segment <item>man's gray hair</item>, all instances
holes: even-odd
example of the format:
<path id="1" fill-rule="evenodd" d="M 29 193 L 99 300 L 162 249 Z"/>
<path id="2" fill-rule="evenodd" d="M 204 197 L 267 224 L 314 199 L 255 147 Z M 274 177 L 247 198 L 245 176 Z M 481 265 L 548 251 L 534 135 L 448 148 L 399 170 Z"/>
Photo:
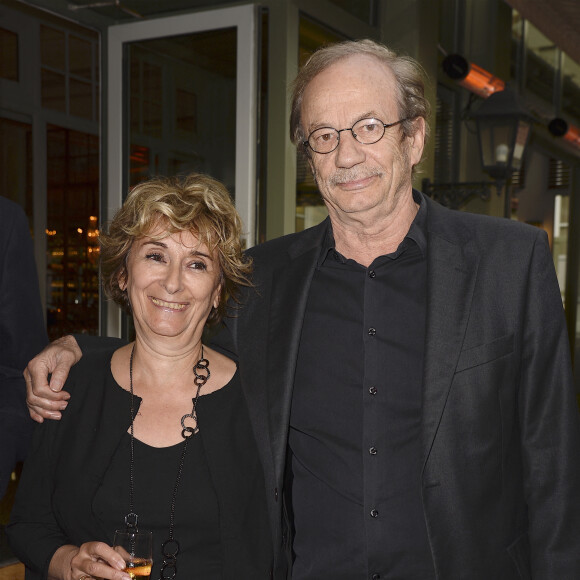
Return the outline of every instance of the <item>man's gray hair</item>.
<path id="1" fill-rule="evenodd" d="M 400 119 L 409 119 L 401 124 L 403 137 L 412 136 L 415 132 L 414 118 L 421 117 L 425 119 L 425 142 L 429 133 L 428 118 L 430 110 L 430 103 L 424 96 L 426 75 L 422 66 L 413 58 L 396 53 L 384 45 L 368 39 L 355 41 L 346 41 L 326 46 L 315 51 L 300 70 L 292 85 L 292 105 L 290 119 L 290 138 L 301 153 L 308 155 L 304 142 L 306 138 L 301 125 L 301 109 L 303 96 L 307 86 L 317 75 L 339 61 L 357 55 L 371 56 L 389 68 L 395 77 L 397 85 L 395 94 Z"/>

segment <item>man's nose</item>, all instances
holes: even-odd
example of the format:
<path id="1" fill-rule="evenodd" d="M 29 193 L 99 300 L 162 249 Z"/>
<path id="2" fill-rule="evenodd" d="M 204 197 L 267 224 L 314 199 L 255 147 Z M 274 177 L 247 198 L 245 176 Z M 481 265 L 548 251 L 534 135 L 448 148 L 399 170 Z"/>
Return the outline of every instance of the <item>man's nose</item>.
<path id="1" fill-rule="evenodd" d="M 352 130 L 345 130 L 340 133 L 339 142 L 336 150 L 335 163 L 337 167 L 351 167 L 364 161 L 366 157 L 364 149 L 365 145 L 358 142 L 354 136 Z"/>

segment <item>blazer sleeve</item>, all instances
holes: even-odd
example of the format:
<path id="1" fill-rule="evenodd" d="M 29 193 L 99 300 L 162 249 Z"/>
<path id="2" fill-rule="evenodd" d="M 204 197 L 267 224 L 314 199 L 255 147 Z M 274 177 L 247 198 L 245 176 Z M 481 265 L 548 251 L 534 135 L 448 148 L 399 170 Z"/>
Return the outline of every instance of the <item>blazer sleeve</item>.
<path id="1" fill-rule="evenodd" d="M 0 294 L 2 298 L 0 305 L 0 375 L 22 378 L 22 372 L 29 360 L 44 348 L 48 340 L 41 304 L 38 280 L 32 242 L 28 228 L 27 218 L 21 208 L 5 199 L 0 199 L 1 228 L 0 235 Z"/>
<path id="2" fill-rule="evenodd" d="M 580 578 L 580 417 L 574 390 L 570 358 L 570 349 L 561 298 L 550 251 L 545 233 L 539 231 L 530 262 L 527 299 L 524 310 L 524 326 L 519 393 L 519 414 L 523 452 L 524 492 L 528 507 L 531 568 L 534 579 Z"/>
<path id="3" fill-rule="evenodd" d="M 70 543 L 58 524 L 53 513 L 51 500 L 53 483 L 54 447 L 54 436 L 59 422 L 47 421 L 36 426 L 31 448 L 20 479 L 9 525 L 6 530 L 10 547 L 19 559 L 27 564 L 27 580 L 47 578 L 49 564 L 55 552 L 60 546 Z"/>

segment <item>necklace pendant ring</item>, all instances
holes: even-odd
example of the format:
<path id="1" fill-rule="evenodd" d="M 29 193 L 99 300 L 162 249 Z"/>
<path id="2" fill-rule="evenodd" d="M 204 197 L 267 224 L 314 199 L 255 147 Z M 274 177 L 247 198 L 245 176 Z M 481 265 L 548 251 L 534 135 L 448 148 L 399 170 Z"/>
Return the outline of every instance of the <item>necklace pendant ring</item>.
<path id="1" fill-rule="evenodd" d="M 190 427 L 184 427 L 182 430 L 181 435 L 183 439 L 187 439 L 193 436 L 199 432 L 199 430 L 196 426 L 196 428 Z"/>

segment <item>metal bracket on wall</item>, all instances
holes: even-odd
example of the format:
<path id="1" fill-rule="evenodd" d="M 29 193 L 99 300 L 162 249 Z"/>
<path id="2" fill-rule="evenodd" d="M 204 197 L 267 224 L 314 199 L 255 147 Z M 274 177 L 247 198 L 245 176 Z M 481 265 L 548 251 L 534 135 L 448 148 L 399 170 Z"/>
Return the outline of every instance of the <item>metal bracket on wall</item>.
<path id="1" fill-rule="evenodd" d="M 488 201 L 491 196 L 492 187 L 495 187 L 498 193 L 501 194 L 502 183 L 488 182 L 436 183 L 432 183 L 429 178 L 424 178 L 422 182 L 422 191 L 428 196 L 442 205 L 452 209 L 459 209 L 474 197 L 478 197 L 484 201 Z"/>

